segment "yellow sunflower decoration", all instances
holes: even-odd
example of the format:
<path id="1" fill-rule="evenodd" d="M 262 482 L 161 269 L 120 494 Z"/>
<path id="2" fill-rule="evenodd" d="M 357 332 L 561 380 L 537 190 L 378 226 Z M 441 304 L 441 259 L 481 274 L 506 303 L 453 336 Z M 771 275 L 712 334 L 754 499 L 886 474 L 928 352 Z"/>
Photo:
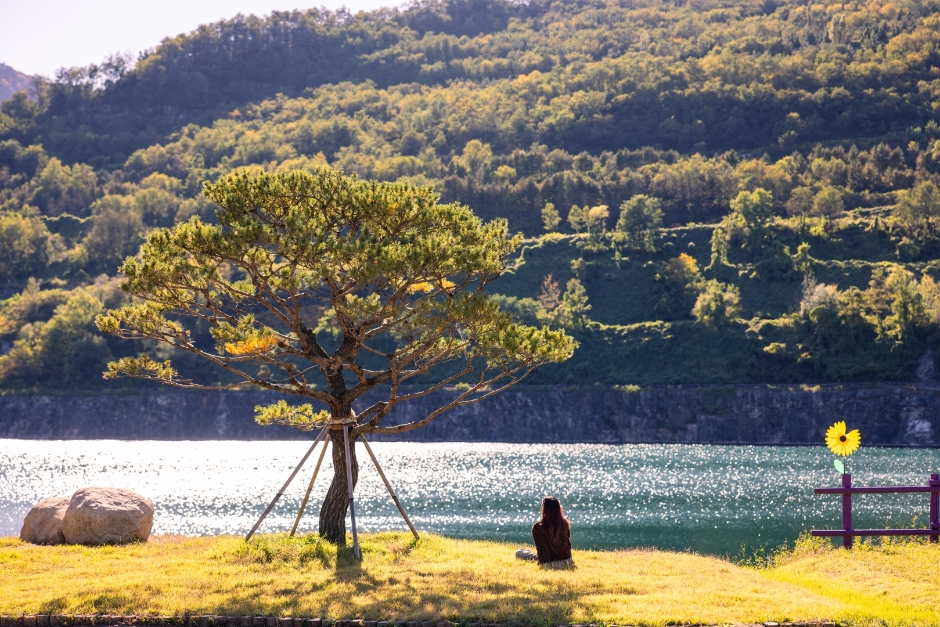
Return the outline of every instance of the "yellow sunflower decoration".
<path id="1" fill-rule="evenodd" d="M 834 464 L 837 470 L 843 473 L 845 472 L 844 458 L 851 455 L 860 447 L 861 437 L 858 429 L 847 432 L 847 428 L 844 421 L 840 421 L 829 427 L 826 433 L 826 444 L 830 451 L 844 459 L 840 460 L 834 460 Z"/>
<path id="2" fill-rule="evenodd" d="M 840 421 L 831 426 L 826 433 L 826 445 L 834 454 L 843 457 L 853 454 L 859 447 L 861 439 L 858 429 L 846 432 L 847 427 L 844 421 Z"/>

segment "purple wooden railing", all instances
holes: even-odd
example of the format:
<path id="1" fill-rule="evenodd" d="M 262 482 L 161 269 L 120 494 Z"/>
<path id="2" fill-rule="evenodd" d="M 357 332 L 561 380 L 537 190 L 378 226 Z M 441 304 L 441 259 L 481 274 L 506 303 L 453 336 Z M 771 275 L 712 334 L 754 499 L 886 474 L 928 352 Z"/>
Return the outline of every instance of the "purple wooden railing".
<path id="1" fill-rule="evenodd" d="M 811 534 L 815 536 L 843 538 L 843 547 L 850 549 L 853 544 L 853 536 L 929 536 L 930 543 L 937 543 L 940 538 L 940 474 L 931 474 L 927 486 L 851 487 L 851 474 L 842 474 L 842 488 L 815 488 L 815 494 L 842 494 L 842 530 L 812 530 Z M 884 493 L 929 493 L 929 529 L 852 529 L 852 494 L 881 494 Z"/>

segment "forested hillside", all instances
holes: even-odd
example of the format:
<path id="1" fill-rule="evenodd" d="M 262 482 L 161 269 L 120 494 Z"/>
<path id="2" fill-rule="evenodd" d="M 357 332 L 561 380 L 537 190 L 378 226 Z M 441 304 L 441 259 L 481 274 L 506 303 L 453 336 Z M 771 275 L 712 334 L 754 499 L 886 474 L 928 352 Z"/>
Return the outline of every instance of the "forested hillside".
<path id="1" fill-rule="evenodd" d="M 452 0 L 355 15 L 317 10 L 235 18 L 165 42 L 136 61 L 115 56 L 96 66 L 68 69 L 40 85 L 38 101 L 18 93 L 0 106 L 0 286 L 0 389 L 103 388 L 100 374 L 109 358 L 138 352 L 142 347 L 103 337 L 93 328 L 94 315 L 122 300 L 116 269 L 151 230 L 189 219 L 214 220 L 213 206 L 201 196 L 201 185 L 241 166 L 276 171 L 330 166 L 364 177 L 434 186 L 445 201 L 460 200 L 486 219 L 503 218 L 529 238 L 506 275 L 493 285 L 508 309 L 529 322 L 569 327 L 582 343 L 571 363 L 537 372 L 532 383 L 647 385 L 660 383 L 877 381 L 932 377 L 931 349 L 940 347 L 940 6 L 940 2 L 889 1 L 804 3 L 767 0 L 519 2 Z"/>

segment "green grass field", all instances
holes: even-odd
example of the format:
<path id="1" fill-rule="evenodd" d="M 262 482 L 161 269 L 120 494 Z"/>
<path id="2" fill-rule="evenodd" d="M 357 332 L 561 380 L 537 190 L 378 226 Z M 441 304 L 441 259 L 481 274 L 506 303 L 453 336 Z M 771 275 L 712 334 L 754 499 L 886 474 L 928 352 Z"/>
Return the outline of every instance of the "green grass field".
<path id="1" fill-rule="evenodd" d="M 714 557 L 652 550 L 575 551 L 576 571 L 549 571 L 514 559 L 514 545 L 424 535 L 418 543 L 401 533 L 366 534 L 362 540 L 363 561 L 313 536 L 290 539 L 283 535 L 262 536 L 246 544 L 241 538 L 156 536 L 144 544 L 90 548 L 77 546 L 37 547 L 12 538 L 0 539 L 0 615 L 28 613 L 171 615 L 198 614 L 240 614 L 400 620 L 444 619 L 545 625 L 586 622 L 646 625 L 740 623 L 829 620 L 862 625 L 934 625 L 939 624 L 940 546 L 914 542 L 861 546 L 850 552 L 832 549 L 826 543 L 806 541 L 757 564 L 742 565 Z"/>

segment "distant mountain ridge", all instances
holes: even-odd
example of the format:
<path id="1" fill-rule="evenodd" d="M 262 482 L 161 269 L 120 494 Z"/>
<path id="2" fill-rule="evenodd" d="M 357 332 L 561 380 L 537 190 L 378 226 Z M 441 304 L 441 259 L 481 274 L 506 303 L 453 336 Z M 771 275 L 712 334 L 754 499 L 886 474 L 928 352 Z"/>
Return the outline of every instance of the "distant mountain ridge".
<path id="1" fill-rule="evenodd" d="M 31 96 L 35 96 L 35 92 L 34 77 L 20 72 L 5 64 L 0 63 L 0 102 L 9 99 L 15 92 L 23 90 L 27 91 Z"/>

